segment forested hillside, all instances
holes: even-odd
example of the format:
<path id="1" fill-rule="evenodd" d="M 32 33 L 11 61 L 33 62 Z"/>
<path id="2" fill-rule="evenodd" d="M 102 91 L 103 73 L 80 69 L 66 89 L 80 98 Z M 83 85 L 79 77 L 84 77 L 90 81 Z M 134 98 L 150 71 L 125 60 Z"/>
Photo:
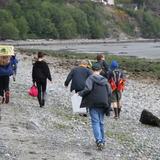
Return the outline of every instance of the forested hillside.
<path id="1" fill-rule="evenodd" d="M 119 35 L 123 34 L 127 37 L 134 37 L 155 38 L 160 38 L 160 19 L 158 14 L 159 4 L 159 0 L 154 0 L 157 5 L 147 0 L 141 0 L 137 2 L 134 0 L 117 0 L 116 3 L 130 3 L 130 4 L 134 3 L 138 4 L 138 10 L 136 11 L 131 8 L 124 8 L 105 6 L 101 4 L 92 2 L 89 0 L 24 0 L 0 0 L 0 39 L 22 39 L 33 38 L 60 39 L 83 38 L 104 38 L 108 37 L 115 38 L 119 38 Z"/>

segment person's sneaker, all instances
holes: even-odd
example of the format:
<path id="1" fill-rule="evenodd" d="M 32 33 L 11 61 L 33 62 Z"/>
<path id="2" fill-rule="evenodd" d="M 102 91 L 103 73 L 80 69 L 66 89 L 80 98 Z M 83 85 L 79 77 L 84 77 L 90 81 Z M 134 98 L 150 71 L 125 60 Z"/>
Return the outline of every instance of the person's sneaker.
<path id="1" fill-rule="evenodd" d="M 5 102 L 6 104 L 9 103 L 9 98 L 10 94 L 9 91 L 6 91 L 5 94 Z"/>
<path id="2" fill-rule="evenodd" d="M 43 98 L 42 102 L 42 106 L 46 105 L 45 104 L 45 100 Z"/>
<path id="3" fill-rule="evenodd" d="M 87 114 L 85 113 L 79 113 L 79 116 L 87 117 Z"/>
<path id="4" fill-rule="evenodd" d="M 101 151 L 104 149 L 104 143 L 97 143 L 97 149 Z"/>

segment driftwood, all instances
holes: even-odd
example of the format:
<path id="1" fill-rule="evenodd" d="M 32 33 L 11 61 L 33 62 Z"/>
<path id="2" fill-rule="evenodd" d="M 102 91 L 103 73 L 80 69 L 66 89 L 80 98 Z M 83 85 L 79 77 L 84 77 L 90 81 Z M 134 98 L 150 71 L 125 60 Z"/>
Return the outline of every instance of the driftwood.
<path id="1" fill-rule="evenodd" d="M 160 119 L 147 110 L 145 109 L 144 109 L 141 114 L 140 121 L 142 124 L 147 124 L 148 125 L 160 127 Z"/>

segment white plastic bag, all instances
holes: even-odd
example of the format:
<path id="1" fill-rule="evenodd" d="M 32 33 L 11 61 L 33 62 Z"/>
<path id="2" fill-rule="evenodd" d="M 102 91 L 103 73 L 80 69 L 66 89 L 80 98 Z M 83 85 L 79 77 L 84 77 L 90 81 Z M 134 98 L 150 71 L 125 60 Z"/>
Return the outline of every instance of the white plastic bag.
<path id="1" fill-rule="evenodd" d="M 71 98 L 72 105 L 73 113 L 86 113 L 86 108 L 80 108 L 81 100 L 82 102 L 82 96 L 81 98 L 78 94 L 74 94 Z"/>

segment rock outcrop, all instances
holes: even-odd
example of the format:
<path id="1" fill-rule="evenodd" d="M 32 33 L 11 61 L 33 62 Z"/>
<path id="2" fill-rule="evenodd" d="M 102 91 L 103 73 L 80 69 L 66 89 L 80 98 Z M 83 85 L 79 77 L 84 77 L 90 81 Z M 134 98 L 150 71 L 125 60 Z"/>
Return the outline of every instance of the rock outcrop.
<path id="1" fill-rule="evenodd" d="M 148 125 L 160 127 L 160 119 L 147 110 L 145 109 L 144 109 L 141 114 L 140 121 L 142 124 L 148 124 Z"/>

